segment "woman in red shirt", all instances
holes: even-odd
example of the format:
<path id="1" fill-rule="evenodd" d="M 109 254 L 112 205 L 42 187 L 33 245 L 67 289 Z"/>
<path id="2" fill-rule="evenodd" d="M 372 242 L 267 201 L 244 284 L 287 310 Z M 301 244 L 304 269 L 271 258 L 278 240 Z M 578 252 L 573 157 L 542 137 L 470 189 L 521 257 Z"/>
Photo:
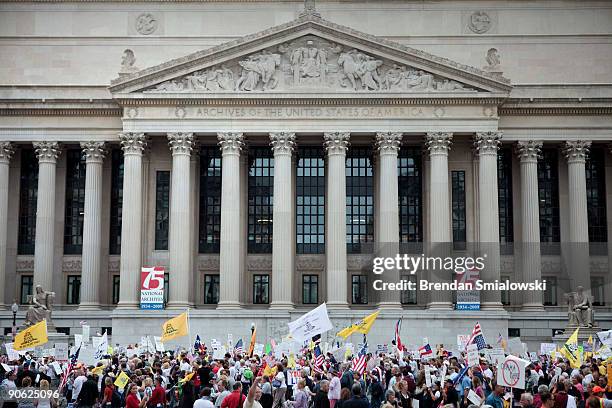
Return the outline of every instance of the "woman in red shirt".
<path id="1" fill-rule="evenodd" d="M 137 395 L 138 393 L 138 386 L 135 384 L 131 384 L 128 388 L 128 395 L 126 399 L 126 408 L 141 408 L 145 407 L 148 401 L 149 397 L 145 394 L 142 400 L 139 400 Z"/>

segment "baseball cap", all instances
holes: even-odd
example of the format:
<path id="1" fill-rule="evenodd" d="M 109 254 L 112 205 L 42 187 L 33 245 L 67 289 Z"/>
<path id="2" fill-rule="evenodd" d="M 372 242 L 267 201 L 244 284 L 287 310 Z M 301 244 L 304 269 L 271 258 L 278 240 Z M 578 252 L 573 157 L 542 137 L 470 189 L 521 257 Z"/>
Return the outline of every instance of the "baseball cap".
<path id="1" fill-rule="evenodd" d="M 595 386 L 594 388 L 593 386 L 592 392 L 595 393 L 601 393 L 605 392 L 605 389 L 599 386 Z"/>

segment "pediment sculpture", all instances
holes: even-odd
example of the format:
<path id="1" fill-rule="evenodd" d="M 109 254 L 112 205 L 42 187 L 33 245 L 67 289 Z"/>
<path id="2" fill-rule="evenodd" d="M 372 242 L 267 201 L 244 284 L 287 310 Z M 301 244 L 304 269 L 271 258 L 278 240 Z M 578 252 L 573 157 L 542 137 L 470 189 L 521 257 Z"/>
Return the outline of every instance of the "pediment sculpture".
<path id="1" fill-rule="evenodd" d="M 227 92 L 304 91 L 401 92 L 475 92 L 476 90 L 457 81 L 439 76 L 410 66 L 396 63 L 374 56 L 362 51 L 336 44 L 312 35 L 308 35 L 276 47 L 266 49 L 229 62 L 194 72 L 182 77 L 168 80 L 145 90 L 145 92 Z"/>

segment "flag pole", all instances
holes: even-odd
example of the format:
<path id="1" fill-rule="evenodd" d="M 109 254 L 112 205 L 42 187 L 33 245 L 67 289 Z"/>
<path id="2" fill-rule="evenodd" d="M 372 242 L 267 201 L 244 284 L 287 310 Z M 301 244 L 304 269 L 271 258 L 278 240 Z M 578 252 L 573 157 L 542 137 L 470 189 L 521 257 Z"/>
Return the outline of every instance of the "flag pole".
<path id="1" fill-rule="evenodd" d="M 191 333 L 190 316 L 189 309 L 188 307 L 186 311 L 187 315 L 187 325 L 189 341 L 188 350 L 189 354 L 191 352 L 191 348 L 193 345 Z"/>

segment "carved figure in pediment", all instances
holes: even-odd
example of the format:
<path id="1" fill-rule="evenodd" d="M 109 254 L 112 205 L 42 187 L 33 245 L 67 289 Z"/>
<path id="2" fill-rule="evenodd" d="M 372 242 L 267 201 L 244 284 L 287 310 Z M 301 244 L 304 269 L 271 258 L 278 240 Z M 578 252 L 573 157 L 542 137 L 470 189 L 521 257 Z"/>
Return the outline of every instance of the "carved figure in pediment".
<path id="1" fill-rule="evenodd" d="M 122 56 L 121 61 L 121 67 L 118 75 L 124 75 L 132 73 L 138 71 L 138 68 L 134 66 L 136 59 L 134 53 L 131 49 L 125 49 Z"/>
<path id="2" fill-rule="evenodd" d="M 390 90 L 397 89 L 401 87 L 402 75 L 405 70 L 406 72 L 406 67 L 397 65 L 398 64 L 393 64 L 393 66 L 386 71 L 382 81 L 381 88 L 385 90 Z"/>
<path id="3" fill-rule="evenodd" d="M 176 80 L 172 80 L 164 82 L 158 85 L 157 84 L 156 90 L 167 91 L 184 91 L 186 86 L 185 83 L 182 79 L 174 79 Z"/>
<path id="4" fill-rule="evenodd" d="M 408 70 L 402 73 L 403 79 L 402 81 L 406 89 L 421 90 L 434 90 L 434 80 L 433 75 L 420 70 Z"/>
<path id="5" fill-rule="evenodd" d="M 236 89 L 244 91 L 251 91 L 255 89 L 258 84 L 260 80 L 260 70 L 258 62 L 255 58 L 255 56 L 249 56 L 246 60 L 238 62 L 242 69 L 241 75 L 236 84 Z"/>
<path id="6" fill-rule="evenodd" d="M 277 72 L 277 68 L 280 64 L 281 60 L 280 54 L 272 53 L 266 50 L 264 50 L 258 58 L 260 67 L 263 86 L 264 90 L 270 89 L 274 89 L 278 83 L 276 72 Z"/>
<path id="7" fill-rule="evenodd" d="M 236 84 L 236 89 L 243 91 L 252 91 L 256 89 L 260 82 L 262 83 L 262 90 L 274 89 L 278 83 L 278 79 L 276 73 L 281 60 L 280 55 L 264 50 L 261 54 L 249 56 L 246 60 L 240 61 L 239 64 L 242 68 L 241 75 Z"/>
<path id="8" fill-rule="evenodd" d="M 464 88 L 463 84 L 453 80 L 444 79 L 444 80 L 435 82 L 436 88 L 437 90 L 446 91 L 462 90 Z"/>
<path id="9" fill-rule="evenodd" d="M 216 70 L 217 74 L 216 77 L 216 81 L 220 89 L 225 90 L 232 90 L 235 88 L 235 84 L 234 73 L 230 69 L 225 66 L 221 66 L 221 68 Z"/>
<path id="10" fill-rule="evenodd" d="M 358 70 L 358 73 L 364 90 L 378 90 L 380 85 L 381 81 L 380 77 L 378 73 L 378 68 L 384 63 L 380 60 L 377 60 L 370 56 L 365 55 L 364 60 Z"/>

